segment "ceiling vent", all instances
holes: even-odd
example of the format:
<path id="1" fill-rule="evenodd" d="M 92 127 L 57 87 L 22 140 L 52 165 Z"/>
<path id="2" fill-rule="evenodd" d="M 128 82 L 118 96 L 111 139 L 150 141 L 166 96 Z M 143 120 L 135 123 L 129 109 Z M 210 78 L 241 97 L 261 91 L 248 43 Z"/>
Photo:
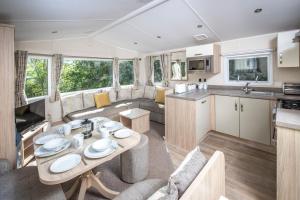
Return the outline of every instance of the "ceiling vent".
<path id="1" fill-rule="evenodd" d="M 206 39 L 209 37 L 205 34 L 199 34 L 197 35 L 193 35 L 194 39 L 197 39 L 195 40 L 201 41 Z"/>

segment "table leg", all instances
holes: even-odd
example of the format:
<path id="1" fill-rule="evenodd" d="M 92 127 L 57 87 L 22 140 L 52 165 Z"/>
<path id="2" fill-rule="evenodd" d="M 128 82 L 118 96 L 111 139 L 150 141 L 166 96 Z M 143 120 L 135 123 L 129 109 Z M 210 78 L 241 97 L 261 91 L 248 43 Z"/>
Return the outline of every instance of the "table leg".
<path id="1" fill-rule="evenodd" d="M 80 177 L 78 178 L 77 179 L 73 184 L 69 190 L 65 193 L 66 198 L 69 199 L 72 197 L 78 187 L 79 183 L 81 179 Z"/>
<path id="2" fill-rule="evenodd" d="M 84 200 L 84 198 L 86 191 L 87 190 L 89 186 L 88 181 L 88 177 L 82 177 L 80 190 L 78 196 L 78 200 Z"/>

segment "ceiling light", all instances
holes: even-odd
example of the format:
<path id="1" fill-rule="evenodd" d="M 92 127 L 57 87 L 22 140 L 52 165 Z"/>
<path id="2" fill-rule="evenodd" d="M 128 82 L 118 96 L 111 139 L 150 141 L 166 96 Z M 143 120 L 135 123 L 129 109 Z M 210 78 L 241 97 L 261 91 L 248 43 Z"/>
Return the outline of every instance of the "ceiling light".
<path id="1" fill-rule="evenodd" d="M 56 30 L 51 32 L 53 34 L 57 34 L 59 32 Z"/>
<path id="2" fill-rule="evenodd" d="M 157 36 L 158 39 L 161 39 L 161 36 Z"/>
<path id="3" fill-rule="evenodd" d="M 134 45 L 137 45 L 138 43 L 139 42 L 134 42 Z"/>
<path id="4" fill-rule="evenodd" d="M 259 14 L 257 13 L 261 13 L 263 9 L 262 8 L 258 8 L 254 10 L 254 13 Z"/>
<path id="5" fill-rule="evenodd" d="M 198 27 L 196 28 L 202 28 L 204 26 L 200 24 L 196 26 Z"/>
<path id="6" fill-rule="evenodd" d="M 193 38 L 199 41 L 207 39 L 209 37 L 205 34 L 199 34 L 197 35 L 193 35 Z"/>

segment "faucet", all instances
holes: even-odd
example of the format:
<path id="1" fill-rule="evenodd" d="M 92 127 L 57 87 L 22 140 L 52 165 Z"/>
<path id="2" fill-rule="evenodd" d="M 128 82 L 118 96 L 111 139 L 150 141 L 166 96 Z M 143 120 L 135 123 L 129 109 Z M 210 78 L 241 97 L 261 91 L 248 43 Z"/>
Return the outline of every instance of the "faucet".
<path id="1" fill-rule="evenodd" d="M 250 88 L 249 87 L 250 82 L 245 83 L 247 84 L 241 89 L 246 93 L 244 94 L 248 94 L 253 90 Z"/>

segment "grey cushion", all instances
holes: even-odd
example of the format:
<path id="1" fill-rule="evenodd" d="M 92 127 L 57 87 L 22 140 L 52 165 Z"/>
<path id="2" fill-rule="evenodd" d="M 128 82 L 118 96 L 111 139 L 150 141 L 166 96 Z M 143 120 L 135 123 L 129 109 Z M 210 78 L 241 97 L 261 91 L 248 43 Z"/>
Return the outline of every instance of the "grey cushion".
<path id="1" fill-rule="evenodd" d="M 186 156 L 184 160 L 176 170 L 170 177 L 169 182 L 169 186 L 171 186 L 173 182 L 176 186 L 178 191 L 179 197 L 180 197 L 194 180 L 204 166 L 207 162 L 207 160 L 204 155 L 200 152 L 200 148 L 198 146 Z"/>
<path id="2" fill-rule="evenodd" d="M 8 172 L 12 169 L 11 165 L 10 165 L 8 160 L 6 159 L 0 159 L 0 176 Z"/>
<path id="3" fill-rule="evenodd" d="M 141 134 L 141 139 L 138 145 L 131 149 L 121 154 L 121 174 L 122 180 L 123 180 L 128 183 L 135 183 L 139 181 L 143 180 L 147 177 L 149 170 L 149 140 L 147 136 L 143 134 Z"/>
<path id="4" fill-rule="evenodd" d="M 36 167 L 25 167 L 18 170 L 15 170 L 4 175 L 0 177 L 0 183 L 1 187 L 0 192 L 0 199 L 11 200 L 20 200 L 18 199 L 27 200 L 62 200 L 66 199 L 60 185 L 53 185 L 51 186 L 42 184 L 39 180 L 37 169 Z"/>
<path id="5" fill-rule="evenodd" d="M 133 185 L 124 191 L 119 194 L 114 200 L 144 200 L 148 198 L 160 188 L 165 185 L 167 181 L 159 179 L 150 179 L 137 183 L 133 184 Z"/>

